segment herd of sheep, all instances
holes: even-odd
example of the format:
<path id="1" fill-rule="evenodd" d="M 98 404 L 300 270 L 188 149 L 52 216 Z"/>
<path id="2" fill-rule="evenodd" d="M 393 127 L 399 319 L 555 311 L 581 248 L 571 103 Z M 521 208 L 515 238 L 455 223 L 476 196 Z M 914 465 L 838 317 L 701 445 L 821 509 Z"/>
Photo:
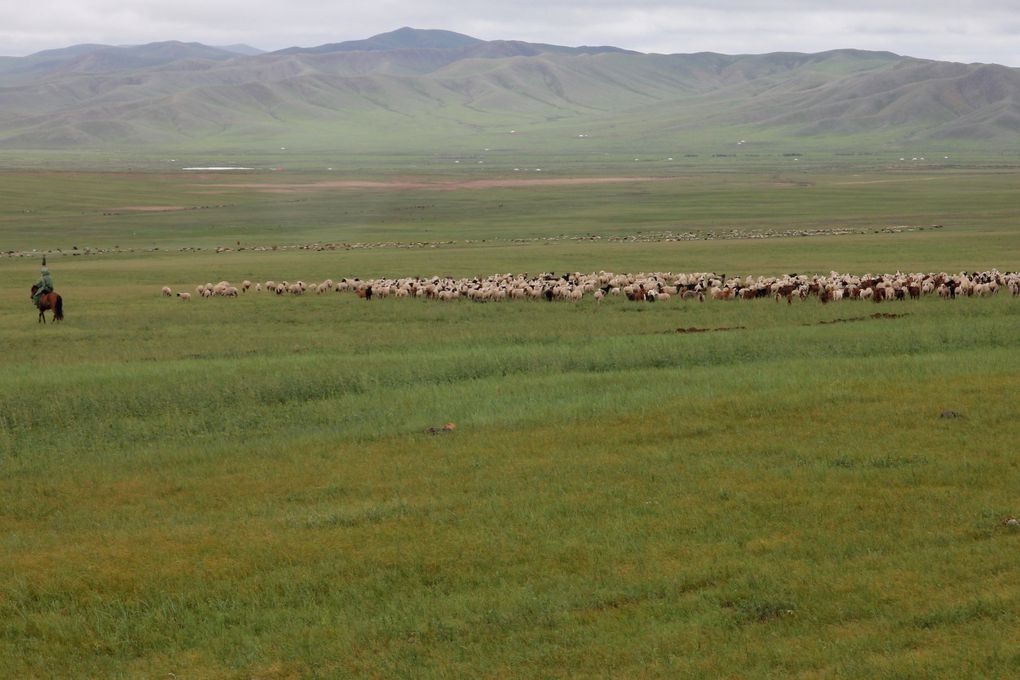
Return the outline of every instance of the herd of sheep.
<path id="1" fill-rule="evenodd" d="M 632 301 L 665 302 L 674 299 L 695 301 L 772 298 L 776 301 L 815 298 L 823 303 L 853 299 L 876 301 L 913 299 L 936 294 L 947 299 L 994 295 L 1002 288 L 1020 297 L 1020 272 L 1001 272 L 994 270 L 979 272 L 854 275 L 832 272 L 827 276 L 792 274 L 776 277 L 733 277 L 712 273 L 668 273 L 615 274 L 610 272 L 557 274 L 544 273 L 537 276 L 505 274 L 479 278 L 422 277 L 362 280 L 357 278 L 330 279 L 317 283 L 279 281 L 253 282 L 246 280 L 236 286 L 227 281 L 198 285 L 194 290 L 197 298 L 235 297 L 248 292 L 295 296 L 311 293 L 352 293 L 363 299 L 394 297 L 413 297 L 445 301 L 467 299 L 480 302 L 511 300 L 580 301 L 588 296 L 598 302 L 608 296 L 620 296 Z M 190 292 L 177 292 L 181 300 L 191 300 Z M 162 287 L 162 295 L 172 297 L 173 289 Z"/>

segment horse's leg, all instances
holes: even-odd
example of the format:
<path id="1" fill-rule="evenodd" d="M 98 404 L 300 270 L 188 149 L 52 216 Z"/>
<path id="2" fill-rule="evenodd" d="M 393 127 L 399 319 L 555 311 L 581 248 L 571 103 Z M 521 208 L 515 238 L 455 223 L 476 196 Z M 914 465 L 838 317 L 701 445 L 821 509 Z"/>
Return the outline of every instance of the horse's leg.
<path id="1" fill-rule="evenodd" d="M 40 308 L 39 313 L 39 317 L 38 322 L 41 323 L 45 324 L 44 310 Z"/>

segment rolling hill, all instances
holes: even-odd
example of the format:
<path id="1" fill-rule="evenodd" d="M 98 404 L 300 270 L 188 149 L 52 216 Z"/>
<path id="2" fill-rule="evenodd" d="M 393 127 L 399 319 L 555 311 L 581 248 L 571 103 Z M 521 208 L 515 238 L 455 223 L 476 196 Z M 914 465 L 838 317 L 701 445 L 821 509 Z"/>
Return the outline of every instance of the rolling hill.
<path id="1" fill-rule="evenodd" d="M 821 140 L 834 145 L 923 143 L 933 141 L 996 146 L 1020 133 L 1020 70 L 997 65 L 936 62 L 881 52 L 838 50 L 816 54 L 776 53 L 763 55 L 681 54 L 642 54 L 611 47 L 568 47 L 512 41 L 484 41 L 452 32 L 402 29 L 363 40 L 262 53 L 245 46 L 219 48 L 193 43 L 168 42 L 137 46 L 80 45 L 19 58 L 0 58 L 0 149 L 213 147 L 243 149 L 276 141 L 334 150 L 408 150 L 472 148 L 516 136 L 515 146 L 539 149 L 577 139 L 600 138 L 599 149 L 660 149 L 665 145 L 708 149 L 724 140 L 749 137 L 766 146 Z"/>

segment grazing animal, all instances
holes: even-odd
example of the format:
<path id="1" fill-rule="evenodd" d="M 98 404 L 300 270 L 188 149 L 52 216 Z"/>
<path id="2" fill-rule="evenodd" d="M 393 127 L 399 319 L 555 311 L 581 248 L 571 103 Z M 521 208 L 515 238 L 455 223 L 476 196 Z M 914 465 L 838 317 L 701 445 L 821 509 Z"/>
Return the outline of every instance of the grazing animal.
<path id="1" fill-rule="evenodd" d="M 816 296 L 822 304 L 846 300 L 870 300 L 874 301 L 913 300 L 937 294 L 945 298 L 990 296 L 1003 287 L 1014 295 L 1020 295 L 1020 273 L 992 271 L 952 274 L 943 273 L 843 274 L 833 271 L 826 275 L 787 274 L 777 277 L 732 277 L 711 273 L 644 272 L 633 274 L 616 274 L 609 272 L 529 275 L 508 273 L 475 278 L 431 277 L 327 280 L 314 284 L 265 281 L 264 288 L 269 292 L 298 295 L 312 291 L 320 293 L 332 290 L 353 292 L 363 299 L 395 297 L 453 301 L 463 298 L 481 303 L 511 300 L 579 301 L 591 294 L 597 303 L 609 295 L 625 296 L 631 301 L 665 302 L 673 298 L 684 300 L 750 300 L 774 298 L 777 303 Z M 223 281 L 195 287 L 198 296 L 234 296 L 249 289 L 246 281 L 236 288 Z M 254 283 L 250 285 L 258 292 L 264 284 Z"/>
<path id="2" fill-rule="evenodd" d="M 171 288 L 167 286 L 163 286 L 161 290 L 162 296 L 167 297 L 171 297 L 173 293 Z"/>
<path id="3" fill-rule="evenodd" d="M 682 294 L 681 299 L 686 300 L 698 299 L 700 302 L 704 302 L 704 295 L 701 291 L 697 292 L 693 290 L 687 290 Z"/>

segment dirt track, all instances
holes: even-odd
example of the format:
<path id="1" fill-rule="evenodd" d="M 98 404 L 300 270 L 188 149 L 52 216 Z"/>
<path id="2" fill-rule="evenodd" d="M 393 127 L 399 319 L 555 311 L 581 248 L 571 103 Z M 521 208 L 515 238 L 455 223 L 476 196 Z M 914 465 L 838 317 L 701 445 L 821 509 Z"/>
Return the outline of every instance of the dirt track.
<path id="1" fill-rule="evenodd" d="M 677 180 L 677 177 L 582 177 L 578 178 L 521 178 L 462 180 L 440 182 L 340 180 L 296 184 L 274 183 L 235 183 L 209 184 L 201 186 L 238 189 L 251 189 L 268 193 L 294 193 L 340 189 L 361 189 L 386 191 L 431 190 L 449 191 L 456 190 L 474 190 L 498 188 L 550 187 L 561 186 L 576 186 Z"/>

